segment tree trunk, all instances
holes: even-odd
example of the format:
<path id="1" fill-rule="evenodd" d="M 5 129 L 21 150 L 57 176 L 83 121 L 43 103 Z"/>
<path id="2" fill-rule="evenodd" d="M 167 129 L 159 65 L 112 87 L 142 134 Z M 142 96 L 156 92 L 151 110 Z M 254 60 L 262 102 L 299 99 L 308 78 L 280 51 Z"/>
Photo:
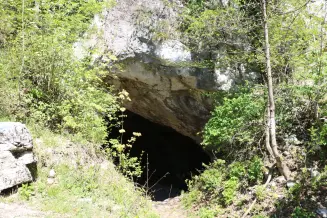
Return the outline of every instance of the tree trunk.
<path id="1" fill-rule="evenodd" d="M 268 27 L 266 7 L 266 0 L 262 0 L 262 5 L 263 19 L 264 27 L 265 45 L 266 67 L 267 76 L 268 84 L 268 94 L 269 102 L 268 106 L 269 114 L 269 118 L 268 116 L 270 127 L 269 125 L 270 132 L 269 130 L 272 151 L 275 158 L 277 167 L 280 172 L 285 178 L 287 180 L 289 180 L 290 176 L 290 171 L 288 167 L 283 162 L 281 155 L 279 154 L 277 142 L 276 137 L 276 133 L 275 110 L 275 106 L 273 90 L 273 85 L 271 68 L 270 57 L 269 31 Z"/>
<path id="2" fill-rule="evenodd" d="M 317 82 L 317 87 L 319 87 L 320 87 L 322 83 L 325 83 L 325 78 L 322 74 L 324 69 L 324 65 L 322 59 L 324 51 L 324 40 L 325 42 L 324 35 L 325 37 L 324 27 L 326 23 L 327 13 L 326 9 L 327 5 L 326 6 L 326 1 L 324 1 L 323 9 L 325 13 L 324 14 L 324 18 L 321 24 L 320 31 L 320 44 L 319 53 L 318 72 L 318 77 L 320 78 Z M 319 88 L 318 88 L 316 92 L 316 96 L 314 102 L 314 118 L 317 123 L 320 123 L 319 116 L 319 100 L 323 97 L 325 93 L 321 93 L 321 89 Z M 322 80 L 321 78 L 323 78 L 323 82 Z"/>
<path id="3" fill-rule="evenodd" d="M 267 105 L 267 112 L 266 110 L 267 114 L 265 132 L 266 133 L 265 136 L 265 140 L 266 148 L 270 156 L 269 159 L 273 159 L 274 158 L 274 154 L 271 147 L 270 142 L 270 118 L 269 103 Z"/>

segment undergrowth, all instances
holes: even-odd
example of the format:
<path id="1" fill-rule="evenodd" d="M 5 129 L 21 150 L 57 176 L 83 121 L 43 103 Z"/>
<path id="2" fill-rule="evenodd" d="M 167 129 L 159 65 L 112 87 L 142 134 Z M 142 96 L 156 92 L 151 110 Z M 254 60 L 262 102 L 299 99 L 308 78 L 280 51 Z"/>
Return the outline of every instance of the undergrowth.
<path id="1" fill-rule="evenodd" d="M 257 157 L 253 157 L 251 160 L 242 162 L 235 162 L 228 164 L 223 160 L 218 159 L 211 164 L 206 166 L 206 168 L 203 173 L 198 176 L 195 176 L 192 180 L 188 181 L 189 192 L 184 196 L 183 200 L 185 207 L 194 207 L 195 204 L 200 217 L 215 217 L 225 208 L 233 203 L 237 202 L 237 198 L 249 185 L 258 185 L 262 183 L 265 169 L 262 160 Z"/>
<path id="2" fill-rule="evenodd" d="M 226 93 L 225 98 L 218 100 L 210 118 L 203 131 L 203 145 L 218 157 L 224 157 L 224 160 L 217 159 L 202 172 L 199 176 L 195 176 L 188 184 L 190 192 L 185 194 L 183 200 L 185 206 L 193 209 L 199 217 L 241 217 L 245 214 L 249 217 L 310 217 L 315 214 L 317 209 L 325 207 L 326 189 L 326 151 L 325 122 L 313 118 L 312 109 L 314 102 L 310 102 L 312 97 L 312 91 L 310 87 L 281 84 L 276 87 L 276 101 L 281 105 L 276 112 L 278 141 L 284 162 L 292 169 L 292 186 L 288 187 L 285 180 L 280 179 L 275 165 L 266 149 L 265 144 L 266 119 L 265 114 L 265 91 L 259 86 L 240 88 L 234 92 Z M 326 109 L 325 105 L 321 105 L 320 111 L 321 115 L 325 113 Z M 272 177 L 271 182 L 265 185 L 269 173 Z M 247 209 L 251 210 L 246 214 Z"/>
<path id="3" fill-rule="evenodd" d="M 19 188 L 17 195 L 13 195 L 2 199 L 3 201 L 16 202 L 25 201 L 37 208 L 43 211 L 51 212 L 51 217 L 59 217 L 60 214 L 70 217 L 149 217 L 158 217 L 152 210 L 150 200 L 145 198 L 144 190 L 138 188 L 128 179 L 118 172 L 116 168 L 111 161 L 107 159 L 106 155 L 93 144 L 81 144 L 78 138 L 73 142 L 74 136 L 69 137 L 57 134 L 47 129 L 42 130 L 37 126 L 30 125 L 29 128 L 32 133 L 34 140 L 34 151 L 38 159 L 38 176 L 36 182 L 30 184 L 26 184 Z M 49 180 L 49 174 L 50 170 L 54 170 L 56 174 L 53 181 Z"/>

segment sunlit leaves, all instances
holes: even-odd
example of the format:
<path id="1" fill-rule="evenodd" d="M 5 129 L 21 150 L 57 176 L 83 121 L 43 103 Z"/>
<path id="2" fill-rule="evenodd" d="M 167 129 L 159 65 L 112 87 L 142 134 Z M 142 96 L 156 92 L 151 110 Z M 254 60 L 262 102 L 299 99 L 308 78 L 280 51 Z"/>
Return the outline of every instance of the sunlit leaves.
<path id="1" fill-rule="evenodd" d="M 204 131 L 204 138 L 203 145 L 214 145 L 218 146 L 217 149 L 221 146 L 226 144 L 232 144 L 233 142 L 242 143 L 251 143 L 256 139 L 252 137 L 256 131 L 260 131 L 260 127 L 264 112 L 265 105 L 263 95 L 258 95 L 251 93 L 238 93 L 237 97 L 231 98 L 225 98 L 222 104 L 215 107 L 214 111 L 212 112 L 212 116 L 205 126 Z"/>
<path id="2" fill-rule="evenodd" d="M 8 112 L 19 120 L 36 122 L 56 130 L 80 135 L 88 140 L 103 143 L 107 130 L 104 118 L 108 113 L 111 117 L 114 121 L 115 113 L 119 109 L 119 105 L 114 94 L 110 93 L 110 89 L 102 84 L 102 79 L 106 75 L 101 67 L 90 67 L 90 58 L 86 57 L 84 60 L 78 61 L 73 57 L 73 45 L 84 33 L 90 29 L 91 22 L 95 14 L 101 12 L 104 5 L 103 1 L 91 0 L 87 1 L 79 0 L 25 0 L 23 5 L 21 0 L 0 1 L 0 21 L 7 26 L 0 26 L 0 75 L 9 90 L 9 84 L 13 84 L 14 91 L 20 98 L 20 102 L 15 101 L 9 102 L 2 99 L 0 105 L 12 104 L 17 108 Z"/>

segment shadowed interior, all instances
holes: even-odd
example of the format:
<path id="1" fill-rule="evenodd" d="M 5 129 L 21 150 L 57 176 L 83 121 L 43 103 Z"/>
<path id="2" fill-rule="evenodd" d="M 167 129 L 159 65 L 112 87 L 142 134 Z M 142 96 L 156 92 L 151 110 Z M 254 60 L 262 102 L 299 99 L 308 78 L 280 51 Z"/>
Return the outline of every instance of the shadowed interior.
<path id="1" fill-rule="evenodd" d="M 171 128 L 150 121 L 134 113 L 127 111 L 127 118 L 124 119 L 124 129 L 126 130 L 126 134 L 124 134 L 124 140 L 129 139 L 133 132 L 139 132 L 143 135 L 133 144 L 130 155 L 139 158 L 144 151 L 142 161 L 143 175 L 135 181 L 148 189 L 152 194 L 154 200 L 160 201 L 179 195 L 182 190 L 187 190 L 187 186 L 185 180 L 190 178 L 196 174 L 203 168 L 202 163 L 209 163 L 210 159 L 203 149 L 190 138 L 180 134 Z M 110 138 L 117 134 L 111 133 Z"/>

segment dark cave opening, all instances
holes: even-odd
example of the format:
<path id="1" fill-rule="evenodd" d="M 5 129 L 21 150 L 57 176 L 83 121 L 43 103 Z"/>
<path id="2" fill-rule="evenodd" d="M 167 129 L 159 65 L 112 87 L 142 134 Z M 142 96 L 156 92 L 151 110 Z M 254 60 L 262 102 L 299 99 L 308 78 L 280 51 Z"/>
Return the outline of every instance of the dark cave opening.
<path id="1" fill-rule="evenodd" d="M 203 169 L 203 163 L 207 164 L 210 162 L 210 158 L 201 147 L 190 138 L 180 134 L 173 129 L 150 121 L 134 113 L 128 111 L 125 113 L 128 117 L 124 118 L 124 128 L 126 132 L 124 135 L 124 140 L 129 139 L 133 132 L 139 132 L 143 135 L 137 139 L 130 151 L 130 155 L 134 157 L 140 157 L 143 151 L 143 157 L 141 162 L 143 170 L 142 176 L 135 181 L 141 186 L 149 188 L 149 192 L 150 192 L 154 201 L 162 201 L 168 198 L 180 195 L 182 190 L 187 191 L 187 186 L 185 180 L 188 179 L 197 174 Z M 114 130 L 109 137 L 115 136 Z"/>

